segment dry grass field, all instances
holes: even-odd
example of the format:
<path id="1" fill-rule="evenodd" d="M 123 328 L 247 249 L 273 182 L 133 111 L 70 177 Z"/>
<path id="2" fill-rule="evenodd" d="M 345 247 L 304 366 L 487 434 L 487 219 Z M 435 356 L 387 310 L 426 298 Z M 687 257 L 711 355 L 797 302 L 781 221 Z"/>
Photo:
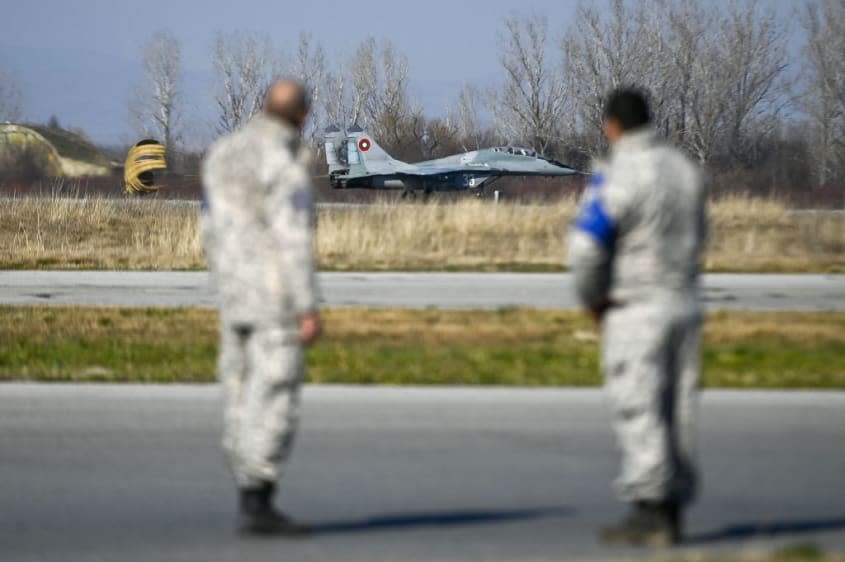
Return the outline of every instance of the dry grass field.
<path id="1" fill-rule="evenodd" d="M 469 199 L 454 203 L 399 204 L 384 202 L 368 206 L 337 206 L 319 209 L 317 243 L 320 265 L 324 270 L 487 270 L 542 271 L 562 269 L 565 233 L 575 214 L 575 201 L 571 199 L 545 205 L 501 204 Z M 0 268 L 69 269 L 197 269 L 205 266 L 197 233 L 196 205 L 162 200 L 15 198 L 0 201 Z M 726 198 L 711 203 L 711 238 L 705 266 L 710 271 L 811 272 L 845 272 L 845 213 L 792 213 L 777 201 L 747 198 Z"/>
<path id="2" fill-rule="evenodd" d="M 757 552 L 753 551 L 738 555 L 714 558 L 701 554 L 697 555 L 691 554 L 685 557 L 676 559 L 665 559 L 664 562 L 815 562 L 845 562 L 845 554 L 827 554 L 814 544 L 810 543 L 800 543 L 782 548 L 774 552 Z"/>
<path id="3" fill-rule="evenodd" d="M 17 198 L 0 200 L 0 268 L 63 269 L 194 269 L 204 267 L 200 242 L 197 235 L 197 206 L 158 200 L 126 200 L 101 198 L 81 199 L 49 198 Z"/>

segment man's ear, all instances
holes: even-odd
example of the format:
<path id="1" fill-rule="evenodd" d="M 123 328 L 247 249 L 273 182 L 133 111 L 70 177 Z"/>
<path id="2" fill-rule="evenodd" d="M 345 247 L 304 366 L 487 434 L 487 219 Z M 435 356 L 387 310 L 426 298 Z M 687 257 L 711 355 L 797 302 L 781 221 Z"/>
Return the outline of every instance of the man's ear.
<path id="1" fill-rule="evenodd" d="M 603 124 L 603 131 L 607 139 L 611 144 L 617 141 L 624 133 L 624 129 L 620 121 L 614 117 L 609 117 L 604 119 Z"/>

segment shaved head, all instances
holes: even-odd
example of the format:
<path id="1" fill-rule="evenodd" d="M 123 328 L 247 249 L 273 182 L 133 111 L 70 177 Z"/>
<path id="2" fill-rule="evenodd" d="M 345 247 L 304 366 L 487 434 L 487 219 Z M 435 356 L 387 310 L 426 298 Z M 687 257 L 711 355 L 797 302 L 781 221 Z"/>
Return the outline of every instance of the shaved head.
<path id="1" fill-rule="evenodd" d="M 310 102 L 308 94 L 304 86 L 293 80 L 281 80 L 272 84 L 268 90 L 263 110 L 266 114 L 288 123 L 298 128 L 302 128 L 310 108 Z"/>

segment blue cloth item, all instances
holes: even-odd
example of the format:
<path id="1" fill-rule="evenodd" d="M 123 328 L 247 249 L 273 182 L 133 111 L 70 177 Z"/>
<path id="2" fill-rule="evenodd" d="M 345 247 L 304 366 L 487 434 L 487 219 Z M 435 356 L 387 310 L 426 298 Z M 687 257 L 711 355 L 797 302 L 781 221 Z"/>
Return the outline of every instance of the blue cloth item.
<path id="1" fill-rule="evenodd" d="M 605 180 L 603 174 L 597 173 L 592 176 L 588 185 L 589 194 L 588 199 L 575 223 L 576 229 L 591 235 L 604 247 L 610 249 L 614 243 L 616 232 L 616 226 L 604 207 L 602 202 L 600 189 Z"/>
<path id="2" fill-rule="evenodd" d="M 595 197 L 585 206 L 581 214 L 576 222 L 576 228 L 581 231 L 589 234 L 595 238 L 600 244 L 606 248 L 612 248 L 615 239 L 616 227 L 612 220 L 605 210 L 599 197 Z"/>
<path id="3" fill-rule="evenodd" d="M 592 174 L 589 182 L 588 183 L 588 188 L 599 188 L 605 183 L 605 178 L 603 174 L 598 172 Z"/>

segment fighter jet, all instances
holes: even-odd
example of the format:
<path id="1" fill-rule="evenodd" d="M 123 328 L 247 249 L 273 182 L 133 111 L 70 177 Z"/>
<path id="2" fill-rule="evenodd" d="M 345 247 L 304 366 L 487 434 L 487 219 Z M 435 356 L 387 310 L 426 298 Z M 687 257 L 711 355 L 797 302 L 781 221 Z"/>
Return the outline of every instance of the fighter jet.
<path id="1" fill-rule="evenodd" d="M 433 160 L 410 164 L 394 159 L 383 150 L 372 137 L 359 127 L 355 126 L 345 132 L 334 125 L 325 131 L 325 148 L 331 186 L 336 189 L 357 188 L 391 190 L 403 190 L 403 195 L 413 195 L 418 190 L 427 195 L 434 191 L 454 191 L 475 190 L 480 197 L 485 187 L 506 176 L 534 176 L 557 177 L 574 175 L 582 173 L 553 159 L 545 157 L 530 149 L 509 146 L 477 150 Z"/>

